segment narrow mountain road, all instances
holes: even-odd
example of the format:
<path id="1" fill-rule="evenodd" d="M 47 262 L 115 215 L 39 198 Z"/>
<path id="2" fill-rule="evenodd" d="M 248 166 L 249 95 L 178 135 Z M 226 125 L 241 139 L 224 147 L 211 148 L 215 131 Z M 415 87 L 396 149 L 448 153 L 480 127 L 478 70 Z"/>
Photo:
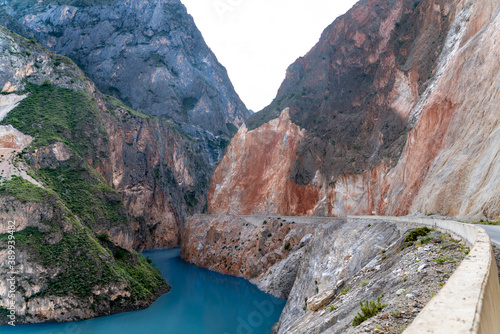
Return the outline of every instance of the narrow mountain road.
<path id="1" fill-rule="evenodd" d="M 264 219 L 272 219 L 279 218 L 285 221 L 291 221 L 300 224 L 315 222 L 323 222 L 327 223 L 331 221 L 342 220 L 349 218 L 363 218 L 368 220 L 371 219 L 378 219 L 391 218 L 393 217 L 379 216 L 359 216 L 337 217 L 329 217 L 307 216 L 293 216 L 271 215 L 254 214 L 250 215 L 234 215 L 237 217 L 244 218 L 245 222 L 253 223 L 251 224 L 256 225 L 260 225 Z M 477 224 L 484 228 L 489 236 L 492 242 L 496 244 L 500 247 L 500 226 L 493 225 L 489 225 Z M 448 219 L 450 218 L 446 217 L 436 215 L 434 216 L 430 216 L 425 218 Z M 217 215 L 200 214 L 199 216 L 216 217 Z M 410 218 L 417 218 L 415 217 L 407 216 Z"/>
<path id="2" fill-rule="evenodd" d="M 495 243 L 500 246 L 500 226 L 492 225 L 480 225 L 481 227 L 485 229 L 488 235 L 489 235 L 492 242 Z"/>

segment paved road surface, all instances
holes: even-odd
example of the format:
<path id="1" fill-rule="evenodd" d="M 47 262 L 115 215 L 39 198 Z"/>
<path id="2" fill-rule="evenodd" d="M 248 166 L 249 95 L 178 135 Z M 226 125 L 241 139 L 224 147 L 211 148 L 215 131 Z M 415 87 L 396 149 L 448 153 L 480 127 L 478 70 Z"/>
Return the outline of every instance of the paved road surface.
<path id="1" fill-rule="evenodd" d="M 484 228 L 490 237 L 492 241 L 499 245 L 500 245 L 500 226 L 494 225 L 479 225 Z"/>
<path id="2" fill-rule="evenodd" d="M 249 222 L 255 225 L 260 225 L 263 220 L 273 218 L 280 218 L 286 221 L 291 221 L 299 223 L 310 223 L 314 222 L 316 223 L 337 221 L 346 219 L 349 217 L 324 217 L 302 216 L 292 216 L 270 215 L 238 215 L 237 217 L 243 218 L 247 222 Z M 500 247 L 500 226 L 492 225 L 481 225 L 480 226 L 484 228 L 490 237 L 492 241 Z M 385 216 L 367 216 L 366 219 L 372 218 L 377 219 L 383 219 Z M 433 216 L 434 218 L 439 219 L 446 219 L 446 217 L 438 216 Z M 198 216 L 212 217 L 217 215 L 206 215 L 202 214 Z M 415 218 L 410 216 L 407 218 Z M 431 217 L 424 217 L 425 218 L 433 218 Z"/>

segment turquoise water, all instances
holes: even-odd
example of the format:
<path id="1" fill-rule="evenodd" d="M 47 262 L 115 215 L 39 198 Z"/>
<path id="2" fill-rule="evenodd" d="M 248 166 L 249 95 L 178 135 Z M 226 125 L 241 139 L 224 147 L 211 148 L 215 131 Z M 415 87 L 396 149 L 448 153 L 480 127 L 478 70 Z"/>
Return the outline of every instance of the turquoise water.
<path id="1" fill-rule="evenodd" d="M 129 334 L 155 333 L 178 334 L 256 334 L 271 333 L 271 328 L 278 319 L 286 301 L 266 294 L 258 290 L 255 286 L 244 280 L 216 273 L 188 264 L 180 259 L 179 250 L 145 251 L 144 256 L 149 256 L 161 271 L 163 275 L 172 286 L 172 290 L 161 297 L 148 309 L 77 322 L 69 323 L 57 323 L 0 327 L 0 334 L 20 333 L 27 334 Z"/>

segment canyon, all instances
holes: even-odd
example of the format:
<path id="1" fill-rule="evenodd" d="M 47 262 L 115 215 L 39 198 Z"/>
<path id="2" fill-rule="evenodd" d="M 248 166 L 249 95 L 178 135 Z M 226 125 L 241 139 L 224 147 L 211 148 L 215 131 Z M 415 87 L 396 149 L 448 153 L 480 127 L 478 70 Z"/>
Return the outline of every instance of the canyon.
<path id="1" fill-rule="evenodd" d="M 498 1 L 487 1 L 480 4 L 468 1 L 361 1 L 325 30 L 318 44 L 306 55 L 290 66 L 276 98 L 270 106 L 249 118 L 231 142 L 224 157 L 216 169 L 208 195 L 209 213 L 338 216 L 366 214 L 401 215 L 412 213 L 440 214 L 468 220 L 499 219 L 500 183 L 498 132 L 499 100 Z"/>
<path id="2" fill-rule="evenodd" d="M 459 0 L 362 0 L 326 28 L 316 46 L 290 66 L 273 103 L 252 117 L 235 92 L 223 66 L 219 64 L 179 0 L 107 0 L 101 3 L 85 0 L 29 2 L 5 0 L 0 9 L 0 47 L 0 116 L 1 174 L 0 197 L 0 257 L 7 257 L 5 222 L 16 220 L 19 245 L 18 271 L 23 278 L 15 300 L 22 307 L 21 322 L 72 321 L 147 307 L 170 287 L 151 264 L 134 250 L 180 247 L 184 261 L 221 273 L 247 279 L 275 297 L 288 299 L 274 333 L 352 333 L 391 322 L 406 326 L 452 273 L 471 245 L 434 231 L 430 233 L 436 244 L 415 246 L 404 241 L 410 228 L 387 221 L 346 218 L 355 215 L 444 215 L 465 221 L 500 220 L 500 1 Z M 368 326 L 356 329 L 350 324 L 362 300 L 374 300 L 381 295 L 391 306 Z M 441 268 L 436 253 L 453 259 Z M 412 316 L 394 316 L 401 306 Z M 8 290 L 5 280 L 0 280 L 0 296 Z M 85 283 L 76 268 L 94 279 Z M 412 299 L 396 291 L 409 289 Z M 6 308 L 6 300 L 0 298 L 0 311 Z M 64 306 L 54 310 L 54 302 Z"/>

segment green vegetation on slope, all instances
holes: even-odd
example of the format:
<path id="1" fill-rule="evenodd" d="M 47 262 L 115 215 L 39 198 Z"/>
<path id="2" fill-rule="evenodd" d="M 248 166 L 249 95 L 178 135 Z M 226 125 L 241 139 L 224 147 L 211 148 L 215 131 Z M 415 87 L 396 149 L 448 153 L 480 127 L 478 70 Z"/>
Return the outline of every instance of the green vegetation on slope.
<path id="1" fill-rule="evenodd" d="M 31 147 L 36 148 L 49 145 L 56 142 L 63 142 L 79 154 L 83 156 L 92 155 L 95 151 L 93 140 L 101 138 L 106 141 L 107 136 L 100 119 L 95 99 L 91 98 L 86 92 L 54 87 L 48 83 L 39 86 L 28 82 L 24 91 L 30 95 L 25 99 L 0 122 L 0 124 L 12 124 L 17 130 L 35 137 Z"/>
<path id="2" fill-rule="evenodd" d="M 26 90 L 30 95 L 15 108 L 0 124 L 11 124 L 22 132 L 33 136 L 32 148 L 37 148 L 59 142 L 65 143 L 75 155 L 68 162 L 54 162 L 54 166 L 38 170 L 37 174 L 47 185 L 55 191 L 70 210 L 81 218 L 90 226 L 105 226 L 127 224 L 126 211 L 121 201 L 121 196 L 106 183 L 102 176 L 84 161 L 81 157 L 95 157 L 99 150 L 97 146 L 99 141 L 107 141 L 107 135 L 102 125 L 103 123 L 95 102 L 86 92 L 53 87 L 50 83 L 38 86 L 27 82 Z M 17 193 L 26 197 L 30 190 L 22 190 L 28 186 L 26 181 L 17 180 L 10 188 Z M 12 189 L 22 183 L 23 187 L 18 190 Z M 41 192 L 43 188 L 38 188 L 34 193 Z"/>
<path id="3" fill-rule="evenodd" d="M 40 169 L 38 173 L 43 181 L 47 184 L 59 195 L 61 199 L 71 211 L 85 221 L 91 227 L 95 226 L 127 224 L 126 210 L 121 201 L 121 196 L 117 192 L 107 185 L 100 175 L 88 165 L 80 168 L 72 166 L 59 166 L 56 168 L 48 168 Z"/>
<path id="4" fill-rule="evenodd" d="M 381 299 L 380 295 L 375 303 L 375 301 L 366 301 L 364 304 L 361 300 L 360 302 L 360 306 L 362 313 L 358 312 L 354 319 L 353 320 L 352 324 L 355 328 L 357 326 L 366 320 L 378 314 L 381 310 L 387 306 L 387 304 L 381 304 L 380 299 Z"/>
<path id="5" fill-rule="evenodd" d="M 87 161 L 102 161 L 106 164 L 108 138 L 103 119 L 96 100 L 84 89 L 88 83 L 79 70 L 68 59 L 48 53 L 34 42 L 24 41 L 12 34 L 15 39 L 19 40 L 22 52 L 16 56 L 34 57 L 39 53 L 47 53 L 51 58 L 47 65 L 54 68 L 54 86 L 47 78 L 40 86 L 26 81 L 24 91 L 16 92 L 29 94 L 0 124 L 10 124 L 22 132 L 34 137 L 31 147 L 19 154 L 27 163 L 39 169 L 35 171 L 36 178 L 48 188 L 38 187 L 20 178 L 15 177 L 0 186 L 0 195 L 12 195 L 24 202 L 34 202 L 53 203 L 53 216 L 49 221 L 42 217 L 40 229 L 32 227 L 16 232 L 16 249 L 29 254 L 28 262 L 41 264 L 57 276 L 52 276 L 43 272 L 31 284 L 39 284 L 43 289 L 35 295 L 24 297 L 28 299 L 44 296 L 61 296 L 74 295 L 85 304 L 93 302 L 91 307 L 101 314 L 145 306 L 169 288 L 158 270 L 140 255 L 117 246 L 108 240 L 99 240 L 91 229 L 103 230 L 111 226 L 128 224 L 127 215 L 119 194 L 111 188 L 103 177 Z M 49 150 L 39 150 L 37 154 L 33 154 L 34 150 L 58 142 L 64 143 L 72 153 L 71 158 L 62 162 L 55 158 Z M 111 294 L 123 289 L 128 293 L 111 301 Z M 64 79 L 64 86 L 70 81 L 72 89 L 60 88 L 59 73 Z M 4 246 L 8 234 L 0 235 L 0 245 Z M 34 73 L 28 80 L 43 82 Z M 92 2 L 67 1 L 72 4 Z M 29 1 L 25 1 L 19 4 L 26 7 Z"/>
<path id="6" fill-rule="evenodd" d="M 0 185 L 0 195 L 11 195 L 15 197 L 23 202 L 47 202 L 52 199 L 55 199 L 56 195 L 52 192 L 44 188 L 39 187 L 24 179 L 20 177 L 14 176 L 12 179 L 4 182 Z"/>
<path id="7" fill-rule="evenodd" d="M 104 287 L 108 284 L 126 283 L 130 295 L 129 299 L 133 301 L 149 299 L 168 289 L 168 285 L 162 277 L 158 269 L 148 263 L 143 257 L 136 253 L 132 253 L 107 241 L 103 247 L 92 231 L 73 222 L 73 231 L 63 234 L 62 240 L 57 243 L 52 244 L 47 241 L 49 236 L 54 233 L 60 232 L 59 228 L 53 227 L 51 231 L 43 232 L 31 227 L 14 234 L 19 246 L 30 253 L 34 260 L 49 268 L 56 267 L 62 269 L 54 279 L 48 278 L 48 287 L 44 290 L 37 294 L 37 296 L 50 295 L 64 296 L 70 293 L 80 298 L 92 296 L 92 290 L 97 287 Z M 0 240 L 5 239 L 7 235 L 1 235 Z M 103 262 L 102 258 L 110 258 Z"/>
<path id="8" fill-rule="evenodd" d="M 473 224 L 477 224 L 490 225 L 500 225 L 500 220 L 496 221 L 492 221 L 486 220 L 486 221 L 482 219 L 478 222 L 473 222 Z"/>
<path id="9" fill-rule="evenodd" d="M 418 228 L 413 230 L 408 234 L 404 240 L 404 242 L 412 242 L 416 241 L 419 236 L 427 236 L 431 231 L 432 230 L 427 227 L 421 227 L 423 228 Z"/>

